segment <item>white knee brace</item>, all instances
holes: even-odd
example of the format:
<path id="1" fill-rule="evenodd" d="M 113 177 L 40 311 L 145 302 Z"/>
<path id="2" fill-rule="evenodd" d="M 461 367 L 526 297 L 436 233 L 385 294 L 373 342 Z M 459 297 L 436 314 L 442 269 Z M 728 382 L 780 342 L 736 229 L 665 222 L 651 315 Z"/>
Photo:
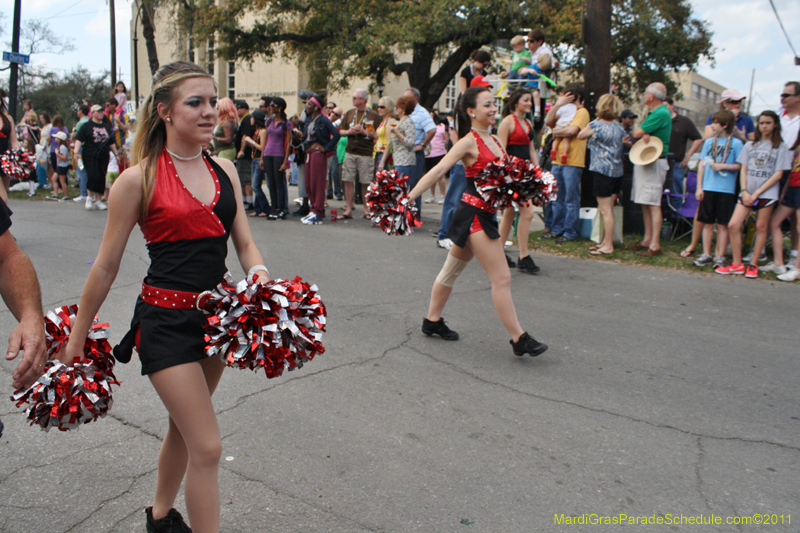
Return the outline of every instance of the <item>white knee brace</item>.
<path id="1" fill-rule="evenodd" d="M 445 262 L 435 281 L 446 287 L 452 288 L 456 279 L 468 264 L 468 262 L 456 258 L 449 253 Z"/>

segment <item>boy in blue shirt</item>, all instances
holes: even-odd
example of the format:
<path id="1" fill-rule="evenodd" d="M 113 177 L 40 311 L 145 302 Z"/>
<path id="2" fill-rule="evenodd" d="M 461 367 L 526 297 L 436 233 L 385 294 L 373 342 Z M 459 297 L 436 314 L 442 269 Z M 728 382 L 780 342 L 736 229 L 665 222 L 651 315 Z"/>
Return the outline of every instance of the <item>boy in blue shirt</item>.
<path id="1" fill-rule="evenodd" d="M 743 147 L 743 143 L 731 135 L 736 119 L 732 112 L 725 110 L 714 113 L 711 118 L 711 127 L 715 136 L 704 141 L 698 172 L 696 198 L 700 202 L 697 219 L 702 229 L 703 254 L 693 263 L 698 266 L 707 266 L 713 263 L 715 268 L 724 265 L 724 256 L 728 243 L 729 236 L 727 227 L 736 205 L 736 179 L 741 166 L 736 161 Z M 716 250 L 713 259 L 710 254 L 715 222 L 717 226 L 717 237 Z"/>

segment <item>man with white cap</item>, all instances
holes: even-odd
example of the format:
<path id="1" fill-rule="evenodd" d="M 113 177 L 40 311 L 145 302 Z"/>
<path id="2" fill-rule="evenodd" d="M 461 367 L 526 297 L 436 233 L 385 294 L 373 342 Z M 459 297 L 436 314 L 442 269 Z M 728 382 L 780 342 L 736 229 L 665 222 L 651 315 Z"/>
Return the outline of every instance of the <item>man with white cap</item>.
<path id="1" fill-rule="evenodd" d="M 716 103 L 721 105 L 720 110 L 727 110 L 732 112 L 736 118 L 736 121 L 732 135 L 735 138 L 745 143 L 750 140 L 754 140 L 755 132 L 755 125 L 752 119 L 746 114 L 741 111 L 743 101 L 746 97 L 735 89 L 725 89 Z M 711 126 L 711 118 L 714 113 L 710 113 L 707 119 L 704 131 L 704 139 L 712 138 L 715 135 Z"/>
<path id="2" fill-rule="evenodd" d="M 634 163 L 634 168 L 632 192 L 633 201 L 642 206 L 644 222 L 644 239 L 635 245 L 633 249 L 638 249 L 641 256 L 657 256 L 663 254 L 660 245 L 660 232 L 663 219 L 661 205 L 663 187 L 669 167 L 666 157 L 669 153 L 672 119 L 666 104 L 667 90 L 663 83 L 651 83 L 646 90 L 642 101 L 651 111 L 639 127 L 635 128 L 632 134 L 634 138 L 641 138 L 646 145 L 652 142 L 651 136 L 660 139 L 664 147 L 658 159 L 646 165 Z M 632 149 L 631 156 L 632 161 L 634 153 Z"/>

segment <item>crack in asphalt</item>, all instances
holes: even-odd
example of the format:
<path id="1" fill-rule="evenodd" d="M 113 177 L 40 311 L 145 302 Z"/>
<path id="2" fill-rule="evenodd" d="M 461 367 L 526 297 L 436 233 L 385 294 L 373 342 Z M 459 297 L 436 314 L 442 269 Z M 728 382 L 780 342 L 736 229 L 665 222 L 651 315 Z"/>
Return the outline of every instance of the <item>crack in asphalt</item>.
<path id="1" fill-rule="evenodd" d="M 391 352 L 405 346 L 411 339 L 412 331 L 407 330 L 405 339 L 396 346 L 388 348 L 378 356 L 358 361 L 345 363 L 332 367 L 312 372 L 305 373 L 297 377 L 293 377 L 277 383 L 270 387 L 249 393 L 238 398 L 232 406 L 217 411 L 218 415 L 234 409 L 240 406 L 249 399 L 256 396 L 295 381 L 306 379 L 348 367 L 355 366 L 359 366 L 379 360 L 385 357 Z"/>
<path id="2" fill-rule="evenodd" d="M 68 527 L 67 532 L 74 531 L 89 520 L 95 515 L 102 510 L 106 504 L 114 501 L 128 494 L 130 494 L 134 486 L 138 480 L 145 476 L 153 473 L 157 471 L 157 467 L 155 467 L 150 470 L 133 476 L 129 485 L 125 490 L 115 496 L 110 497 L 98 503 L 97 508 L 79 522 L 73 525 Z"/>
<path id="3" fill-rule="evenodd" d="M 704 503 L 707 510 L 712 511 L 710 503 L 703 491 L 703 481 L 701 473 L 702 464 L 705 457 L 705 452 L 702 446 L 702 437 L 697 436 L 696 443 L 698 450 L 698 458 L 695 467 L 695 481 L 696 479 L 695 487 L 696 491 Z"/>
<path id="4" fill-rule="evenodd" d="M 116 522 L 111 525 L 110 530 L 111 531 L 115 531 L 116 529 L 119 525 L 132 517 L 137 514 L 142 514 L 142 510 L 140 509 L 136 509 Z"/>
<path id="5" fill-rule="evenodd" d="M 243 473 L 228 468 L 224 465 L 220 465 L 220 469 L 224 470 L 246 481 L 258 484 L 267 487 L 274 493 L 303 503 L 327 515 L 332 516 L 341 521 L 355 524 L 367 531 L 370 531 L 378 533 L 386 531 L 376 526 L 370 526 L 362 523 L 354 519 L 337 513 L 328 508 L 322 506 L 318 503 L 298 495 L 280 491 L 263 480 L 259 479 L 253 478 Z"/>
<path id="6" fill-rule="evenodd" d="M 439 359 L 412 346 L 407 347 L 425 357 L 451 368 L 457 372 L 468 376 L 485 384 L 501 387 L 512 392 L 534 398 L 559 404 L 567 405 L 592 412 L 604 414 L 647 425 L 654 428 L 673 430 L 688 436 L 725 441 L 768 445 L 793 451 L 800 451 L 800 447 L 761 439 L 751 439 L 740 437 L 731 437 L 703 434 L 667 424 L 661 424 L 604 409 L 587 406 L 571 401 L 548 397 L 516 389 L 504 383 L 492 381 L 463 369 L 449 362 Z"/>

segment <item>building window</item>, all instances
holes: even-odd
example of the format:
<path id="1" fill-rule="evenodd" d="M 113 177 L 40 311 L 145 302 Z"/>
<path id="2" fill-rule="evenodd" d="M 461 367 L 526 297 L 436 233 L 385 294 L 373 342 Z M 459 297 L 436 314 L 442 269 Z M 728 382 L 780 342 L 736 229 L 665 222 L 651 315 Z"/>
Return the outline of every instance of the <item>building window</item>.
<path id="1" fill-rule="evenodd" d="M 692 85 L 692 89 L 691 98 L 694 100 L 700 100 L 700 88 L 698 84 L 694 83 Z"/>
<path id="2" fill-rule="evenodd" d="M 457 81 L 458 77 L 454 77 L 451 81 L 447 86 L 445 90 L 445 109 L 449 111 L 454 110 L 455 106 L 457 90 Z"/>
<path id="3" fill-rule="evenodd" d="M 215 73 L 214 65 L 215 55 L 215 46 L 214 37 L 208 39 L 206 52 L 207 58 L 206 70 L 213 76 Z"/>
<path id="4" fill-rule="evenodd" d="M 228 98 L 235 99 L 235 61 L 228 61 L 228 79 L 227 83 L 228 93 Z"/>

